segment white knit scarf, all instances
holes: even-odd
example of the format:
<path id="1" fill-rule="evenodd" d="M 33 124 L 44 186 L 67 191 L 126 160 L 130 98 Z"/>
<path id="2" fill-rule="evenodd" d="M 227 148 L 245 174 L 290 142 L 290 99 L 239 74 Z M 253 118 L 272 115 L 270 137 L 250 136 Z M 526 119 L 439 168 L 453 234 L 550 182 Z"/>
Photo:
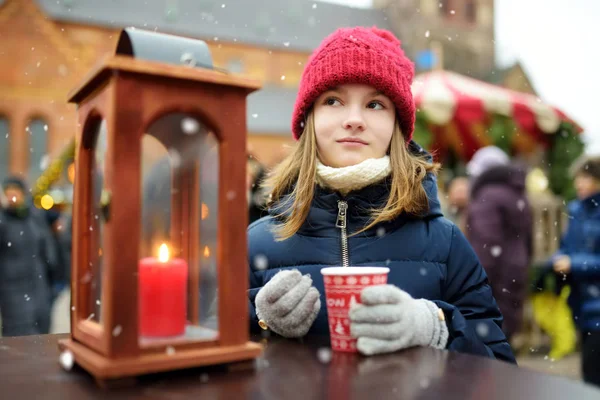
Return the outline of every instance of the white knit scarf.
<path id="1" fill-rule="evenodd" d="M 358 164 L 352 166 L 337 168 L 326 166 L 317 160 L 317 176 L 320 185 L 337 191 L 344 195 L 352 191 L 361 189 L 382 180 L 391 173 L 391 168 L 390 159 L 387 155 L 378 159 L 368 159 Z"/>

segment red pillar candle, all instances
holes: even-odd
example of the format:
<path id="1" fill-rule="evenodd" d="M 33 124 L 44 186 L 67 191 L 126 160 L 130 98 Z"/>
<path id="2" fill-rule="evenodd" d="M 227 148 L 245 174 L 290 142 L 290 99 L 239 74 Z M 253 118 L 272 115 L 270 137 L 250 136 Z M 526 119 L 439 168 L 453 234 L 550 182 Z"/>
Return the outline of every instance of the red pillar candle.
<path id="1" fill-rule="evenodd" d="M 141 336 L 148 337 L 166 337 L 182 335 L 185 331 L 187 306 L 188 265 L 185 260 L 178 258 L 169 259 L 168 248 L 164 243 L 160 249 L 159 258 L 149 257 L 141 259 L 139 263 L 138 288 L 139 292 L 139 327 Z"/>

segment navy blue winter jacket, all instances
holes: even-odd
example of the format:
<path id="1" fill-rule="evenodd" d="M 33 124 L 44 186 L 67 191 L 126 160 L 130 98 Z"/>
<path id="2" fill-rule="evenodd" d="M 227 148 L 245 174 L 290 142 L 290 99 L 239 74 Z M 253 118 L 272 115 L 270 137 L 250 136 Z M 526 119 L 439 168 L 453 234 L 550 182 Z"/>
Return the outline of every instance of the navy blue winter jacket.
<path id="1" fill-rule="evenodd" d="M 429 299 L 437 304 L 445 314 L 450 336 L 447 349 L 515 362 L 514 356 L 501 328 L 502 316 L 493 297 L 486 275 L 474 252 L 458 228 L 442 216 L 437 193 L 436 178 L 429 174 L 423 182 L 430 204 L 428 215 L 421 218 L 403 215 L 391 222 L 381 224 L 364 233 L 348 238 L 349 260 L 350 266 L 386 266 L 390 268 L 388 283 L 393 284 L 417 298 Z M 339 200 L 345 200 L 348 205 L 347 233 L 359 231 L 369 220 L 368 208 L 383 206 L 389 195 L 389 180 L 343 196 L 318 186 L 307 219 L 295 236 L 283 241 L 275 241 L 272 228 L 278 222 L 274 216 L 263 217 L 248 228 L 250 277 L 249 306 L 251 330 L 255 332 L 259 330 L 254 304 L 256 293 L 281 269 L 298 269 L 303 274 L 310 274 L 314 285 L 321 294 L 321 311 L 307 335 L 329 335 L 328 322 L 323 281 L 320 271 L 324 266 L 342 266 L 341 230 L 336 227 Z"/>
<path id="2" fill-rule="evenodd" d="M 568 208 L 569 217 L 567 230 L 562 239 L 560 249 L 557 255 L 568 255 L 571 260 L 571 269 L 569 283 L 572 287 L 569 303 L 573 311 L 576 323 L 580 329 L 600 331 L 600 192 L 586 199 L 569 203 Z"/>

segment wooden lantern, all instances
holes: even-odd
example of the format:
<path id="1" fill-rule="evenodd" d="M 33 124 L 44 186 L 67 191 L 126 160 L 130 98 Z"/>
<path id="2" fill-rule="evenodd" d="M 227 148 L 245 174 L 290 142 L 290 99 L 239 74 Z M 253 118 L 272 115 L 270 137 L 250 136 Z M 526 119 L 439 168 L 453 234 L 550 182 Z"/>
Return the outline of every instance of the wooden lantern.
<path id="1" fill-rule="evenodd" d="M 260 87 L 256 83 L 207 68 L 211 65 L 208 49 L 203 42 L 126 28 L 121 34 L 116 54 L 104 60 L 70 95 L 70 102 L 77 103 L 79 120 L 73 219 L 71 336 L 58 344 L 65 354 L 72 353 L 75 362 L 89 372 L 101 383 L 114 379 L 176 369 L 253 360 L 261 351 L 261 345 L 249 342 L 247 306 L 246 177 L 246 96 Z M 187 116 L 194 121 L 200 121 L 216 138 L 218 154 L 218 190 L 214 194 L 218 202 L 214 255 L 217 267 L 218 332 L 202 337 L 182 335 L 146 340 L 140 335 L 140 280 L 138 274 L 141 255 L 142 215 L 142 138 L 149 133 L 166 148 L 193 149 L 200 134 L 183 134 L 172 124 L 151 128 L 154 122 L 169 114 Z M 198 324 L 197 311 L 202 250 L 200 246 L 201 192 L 209 190 L 200 184 L 201 155 L 170 168 L 170 246 L 175 256 L 188 264 L 187 324 Z M 101 122 L 106 124 L 106 149 L 103 169 L 99 171 L 94 158 Z M 104 182 L 102 196 L 96 196 L 96 177 L 100 174 Z M 90 282 L 96 282 L 101 294 L 97 301 Z M 95 303 L 101 304 L 101 316 L 94 321 Z M 93 270 L 100 251 L 102 259 L 102 269 Z M 99 218 L 104 219 L 102 229 L 97 229 Z"/>

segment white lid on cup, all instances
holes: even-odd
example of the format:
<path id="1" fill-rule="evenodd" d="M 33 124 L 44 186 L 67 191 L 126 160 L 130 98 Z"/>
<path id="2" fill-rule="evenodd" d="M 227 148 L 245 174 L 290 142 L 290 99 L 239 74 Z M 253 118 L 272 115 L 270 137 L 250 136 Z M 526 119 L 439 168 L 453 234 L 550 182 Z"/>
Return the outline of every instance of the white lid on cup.
<path id="1" fill-rule="evenodd" d="M 357 275 L 380 274 L 385 274 L 389 273 L 390 269 L 386 267 L 326 267 L 321 269 L 321 274 L 328 276 L 344 276 Z"/>

